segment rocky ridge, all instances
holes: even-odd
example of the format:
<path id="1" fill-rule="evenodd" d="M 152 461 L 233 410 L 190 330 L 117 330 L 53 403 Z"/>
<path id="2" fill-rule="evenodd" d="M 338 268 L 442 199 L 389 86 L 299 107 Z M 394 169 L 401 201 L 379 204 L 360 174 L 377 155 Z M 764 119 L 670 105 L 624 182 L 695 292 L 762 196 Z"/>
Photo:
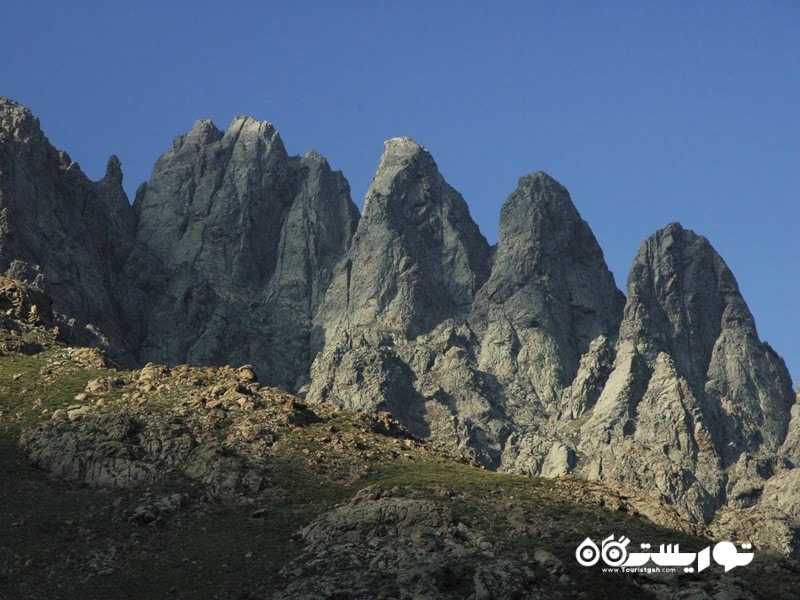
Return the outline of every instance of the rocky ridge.
<path id="1" fill-rule="evenodd" d="M 42 132 L 38 120 L 24 107 L 5 98 L 0 98 L 0 272 L 14 279 L 23 280 L 49 293 L 63 319 L 62 332 L 78 343 L 101 343 L 122 357 L 129 349 L 124 331 L 125 326 L 114 290 L 123 285 L 121 273 L 133 241 L 135 219 L 122 186 L 122 171 L 116 155 L 109 158 L 105 177 L 97 182 L 91 182 L 67 153 L 54 148 Z M 105 335 L 114 342 L 108 344 Z"/>
<path id="2" fill-rule="evenodd" d="M 140 326 L 132 331 L 132 342 L 140 361 L 189 362 L 193 364 L 252 363 L 264 379 L 292 390 L 307 378 L 311 321 L 342 254 L 347 250 L 359 216 L 342 173 L 333 172 L 325 159 L 312 151 L 303 157 L 288 157 L 279 135 L 270 123 L 238 116 L 224 133 L 208 121 L 198 121 L 188 134 L 178 137 L 171 148 L 157 162 L 150 181 L 139 189 L 133 208 L 138 220 L 135 242 L 124 269 L 133 285 L 128 287 L 127 322 Z"/>
<path id="3" fill-rule="evenodd" d="M 140 188 L 132 208 L 125 200 L 120 162 L 112 156 L 104 179 L 91 183 L 66 154 L 51 147 L 31 113 L 5 98 L 0 103 L 0 271 L 21 282 L 14 302 L 24 305 L 23 285 L 48 292 L 61 339 L 107 346 L 120 363 L 251 364 L 262 381 L 302 394 L 309 403 L 362 411 L 388 411 L 415 436 L 436 441 L 496 469 L 532 475 L 571 475 L 629 485 L 655 494 L 693 522 L 768 540 L 767 530 L 782 529 L 774 546 L 793 555 L 800 514 L 791 497 L 800 451 L 795 395 L 783 361 L 761 340 L 731 272 L 706 239 L 673 223 L 643 243 L 628 279 L 627 298 L 617 290 L 597 242 L 564 188 L 543 172 L 525 176 L 503 206 L 499 244 L 489 248 L 460 195 L 445 181 L 429 151 L 407 137 L 388 140 L 361 217 L 350 199 L 347 181 L 316 153 L 290 158 L 272 124 L 238 116 L 225 132 L 201 120 L 157 161 L 151 180 Z M 59 437 L 61 430 L 53 423 L 49 435 Z M 98 437 L 99 445 L 121 441 Z"/>

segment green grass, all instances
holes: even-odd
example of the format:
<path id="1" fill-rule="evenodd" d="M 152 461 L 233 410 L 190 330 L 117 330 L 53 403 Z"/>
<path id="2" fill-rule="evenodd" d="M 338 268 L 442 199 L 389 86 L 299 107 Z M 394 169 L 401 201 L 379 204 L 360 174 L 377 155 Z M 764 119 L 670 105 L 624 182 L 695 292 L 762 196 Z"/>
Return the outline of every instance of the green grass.
<path id="1" fill-rule="evenodd" d="M 67 407 L 76 403 L 75 396 L 83 391 L 88 381 L 103 376 L 116 374 L 106 370 L 89 369 L 71 362 L 62 348 L 54 348 L 39 354 L 30 356 L 17 354 L 0 357 L 0 411 L 2 415 L 0 422 L 0 435 L 18 433 L 22 428 L 30 426 L 47 419 L 54 410 Z M 39 372 L 43 369 L 53 369 L 52 381 Z M 51 367 L 53 361 L 63 362 L 59 366 Z M 90 396 L 86 402 L 90 402 L 96 400 Z"/>
<path id="2" fill-rule="evenodd" d="M 708 541 L 659 527 L 644 518 L 573 500 L 565 490 L 568 485 L 552 480 L 500 474 L 445 460 L 426 450 L 410 449 L 357 427 L 355 419 L 343 413 L 300 429 L 283 427 L 269 471 L 270 487 L 256 503 L 245 506 L 227 506 L 202 502 L 203 488 L 186 480 L 164 480 L 150 488 L 122 491 L 94 490 L 53 481 L 28 462 L 16 443 L 22 430 L 50 417 L 51 411 L 72 405 L 89 380 L 103 376 L 129 377 L 124 373 L 91 369 L 70 362 L 62 348 L 53 348 L 35 356 L 0 356 L 0 565 L 0 599 L 46 598 L 117 599 L 183 598 L 198 599 L 263 597 L 281 585 L 280 568 L 302 551 L 296 531 L 337 504 L 348 500 L 363 487 L 375 484 L 445 504 L 472 529 L 482 532 L 493 544 L 496 555 L 528 562 L 537 549 L 547 550 L 562 560 L 566 573 L 574 583 L 564 597 L 583 592 L 582 598 L 638 598 L 643 596 L 636 577 L 602 574 L 599 570 L 580 567 L 574 559 L 575 548 L 588 536 L 598 542 L 612 533 L 628 535 L 634 543 L 679 543 L 686 551 L 700 550 Z M 142 494 L 164 495 L 174 491 L 188 492 L 192 507 L 155 526 L 131 524 L 126 517 L 142 500 Z M 777 563 L 783 571 L 770 585 L 770 597 L 793 598 L 799 574 L 785 563 Z M 358 453 L 343 454 L 320 440 L 337 434 L 359 442 L 359 451 L 375 451 L 368 468 Z M 122 558 L 113 563 L 113 574 L 90 576 L 93 552 L 109 554 L 114 546 Z M 157 411 L 182 398 L 178 388 L 154 395 L 147 405 Z M 762 567 L 741 572 L 754 590 L 760 589 L 765 571 Z M 121 390 L 105 395 L 108 407 L 123 403 Z M 49 380 L 39 372 L 55 361 L 64 361 Z M 308 458 L 319 452 L 325 457 L 321 465 L 309 464 Z M 256 509 L 266 509 L 264 518 L 250 518 Z"/>

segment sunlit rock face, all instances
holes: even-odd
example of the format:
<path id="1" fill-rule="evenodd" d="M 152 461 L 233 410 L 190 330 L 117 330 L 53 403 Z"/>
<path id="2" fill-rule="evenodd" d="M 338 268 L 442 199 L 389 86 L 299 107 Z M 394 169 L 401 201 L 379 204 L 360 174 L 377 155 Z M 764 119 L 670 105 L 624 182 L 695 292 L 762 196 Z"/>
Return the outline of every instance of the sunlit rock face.
<path id="1" fill-rule="evenodd" d="M 238 116 L 224 133 L 208 121 L 198 121 L 189 133 L 179 137 L 157 163 L 149 183 L 140 190 L 134 205 L 139 223 L 135 245 L 126 265 L 126 273 L 135 285 L 126 310 L 140 361 L 253 364 L 263 380 L 294 390 L 308 376 L 311 320 L 340 259 L 348 247 L 358 220 L 358 211 L 350 199 L 349 186 L 341 173 L 333 172 L 323 157 L 311 151 L 302 158 L 288 156 L 278 133 L 270 123 Z"/>

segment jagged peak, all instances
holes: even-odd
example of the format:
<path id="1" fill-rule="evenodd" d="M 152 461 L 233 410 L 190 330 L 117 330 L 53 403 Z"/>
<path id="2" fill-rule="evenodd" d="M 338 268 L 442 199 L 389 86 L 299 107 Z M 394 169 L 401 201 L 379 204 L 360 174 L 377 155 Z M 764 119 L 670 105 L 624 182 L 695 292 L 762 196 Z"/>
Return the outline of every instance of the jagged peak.
<path id="1" fill-rule="evenodd" d="M 676 221 L 668 224 L 655 232 L 643 242 L 636 260 L 640 262 L 648 256 L 647 248 L 652 256 L 652 249 L 658 247 L 668 251 L 675 245 L 681 248 L 692 246 L 696 248 L 695 252 L 703 253 L 717 258 L 727 270 L 724 262 L 707 238 L 690 229 L 685 228 L 681 223 Z"/>
<path id="2" fill-rule="evenodd" d="M 429 150 L 409 137 L 396 137 L 388 139 L 384 143 L 384 151 L 381 157 L 378 169 L 378 174 L 385 171 L 399 171 L 413 164 L 421 166 L 426 170 L 432 172 L 438 172 L 438 168 Z"/>
<path id="3" fill-rule="evenodd" d="M 671 222 L 657 232 L 655 233 L 664 232 L 674 233 L 679 232 L 688 232 L 695 236 L 700 237 L 694 232 L 683 227 L 680 222 L 675 221 Z"/>
<path id="4" fill-rule="evenodd" d="M 530 228 L 533 223 L 539 224 L 533 229 L 528 231 L 528 235 L 549 235 L 553 220 L 574 223 L 582 220 L 579 213 L 572 200 L 568 190 L 555 179 L 541 170 L 521 177 L 516 188 L 508 198 L 501 209 L 500 228 L 502 239 L 504 231 L 520 233 L 520 227 Z"/>
<path id="5" fill-rule="evenodd" d="M 212 120 L 208 119 L 199 119 L 194 122 L 191 132 L 200 132 L 213 131 L 218 132 L 220 131 L 213 122 Z"/>
<path id="6" fill-rule="evenodd" d="M 736 282 L 725 262 L 707 238 L 685 227 L 677 221 L 668 224 L 655 232 L 642 243 L 634 261 L 634 266 L 648 264 L 653 267 L 665 260 L 663 253 L 671 254 L 677 252 L 688 253 L 685 259 L 699 260 L 699 255 L 704 254 L 715 260 L 714 268 L 729 275 L 731 280 L 717 283 L 731 283 L 736 287 Z M 683 273 L 687 268 L 687 260 L 677 261 L 664 266 Z M 735 290 L 738 294 L 738 285 Z M 632 270 L 631 276 L 635 275 Z"/>
<path id="7" fill-rule="evenodd" d="M 381 157 L 376 173 L 366 197 L 365 210 L 372 204 L 371 199 L 376 196 L 387 198 L 405 199 L 407 186 L 426 178 L 437 183 L 433 184 L 438 188 L 444 181 L 431 154 L 425 147 L 408 137 L 395 137 L 384 141 L 384 151 Z"/>
<path id="8" fill-rule="evenodd" d="M 173 142 L 173 148 L 178 150 L 186 141 L 193 145 L 204 145 L 215 142 L 222 138 L 223 134 L 209 118 L 195 121 L 191 130 L 187 133 L 176 138 Z"/>
<path id="9" fill-rule="evenodd" d="M 384 142 L 385 153 L 400 156 L 412 156 L 421 153 L 425 153 L 429 154 L 429 151 L 410 137 L 402 136 L 390 138 Z"/>
<path id="10" fill-rule="evenodd" d="M 679 222 L 673 222 L 654 233 L 642 243 L 632 266 L 627 282 L 628 300 L 620 336 L 638 339 L 644 332 L 657 339 L 661 345 L 674 351 L 676 340 L 687 339 L 691 333 L 693 353 L 704 352 L 703 360 L 693 359 L 701 365 L 697 378 L 705 372 L 701 367 L 706 363 L 721 329 L 746 329 L 758 338 L 754 320 L 741 294 L 734 275 L 708 239 L 684 227 Z M 694 369 L 685 366 L 684 371 L 691 373 Z"/>
<path id="11" fill-rule="evenodd" d="M 530 201 L 539 202 L 547 201 L 557 198 L 562 198 L 569 199 L 570 204 L 572 204 L 569 193 L 565 187 L 553 177 L 542 171 L 536 171 L 519 178 L 516 192 L 522 192 L 524 197 Z"/>
<path id="12" fill-rule="evenodd" d="M 0 112 L 12 111 L 16 111 L 21 110 L 29 115 L 31 114 L 31 111 L 17 101 L 10 98 L 6 96 L 0 96 Z"/>
<path id="13" fill-rule="evenodd" d="M 322 155 L 313 149 L 309 149 L 306 153 L 302 158 L 302 162 L 307 164 L 312 163 L 318 164 L 322 166 L 328 166 L 328 162 L 326 158 Z"/>
<path id="14" fill-rule="evenodd" d="M 543 189 L 551 189 L 564 190 L 565 188 L 554 178 L 545 172 L 543 171 L 536 171 L 532 173 L 524 175 L 518 180 L 518 187 L 533 187 Z"/>
<path id="15" fill-rule="evenodd" d="M 119 158 L 115 155 L 111 155 L 108 160 L 104 179 L 122 184 L 123 179 L 123 174 Z"/>
<path id="16" fill-rule="evenodd" d="M 277 130 L 270 121 L 261 121 L 252 117 L 241 115 L 236 115 L 226 133 L 250 134 L 259 135 L 265 138 L 271 138 L 275 136 L 279 137 Z"/>
<path id="17" fill-rule="evenodd" d="M 28 108 L 18 102 L 7 97 L 0 97 L 0 130 L 6 130 L 13 134 L 16 139 L 30 138 L 32 136 L 41 137 L 44 135 L 41 130 L 39 119 L 34 116 Z"/>

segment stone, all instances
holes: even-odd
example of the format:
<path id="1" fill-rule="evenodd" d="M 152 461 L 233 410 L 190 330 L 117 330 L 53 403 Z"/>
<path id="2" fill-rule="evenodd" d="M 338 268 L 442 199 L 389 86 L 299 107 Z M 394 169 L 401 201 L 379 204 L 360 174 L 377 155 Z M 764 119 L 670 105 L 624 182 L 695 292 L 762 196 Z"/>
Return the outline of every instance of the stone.
<path id="1" fill-rule="evenodd" d="M 67 413 L 67 417 L 69 421 L 77 421 L 82 419 L 88 415 L 92 413 L 91 407 L 87 406 L 81 406 L 77 407 L 68 409 Z"/>
<path id="2" fill-rule="evenodd" d="M 491 542 L 486 535 L 465 523 L 450 509 L 434 502 L 406 497 L 400 489 L 395 493 L 371 486 L 356 494 L 352 500 L 327 512 L 298 532 L 304 546 L 302 555 L 284 566 L 280 573 L 289 582 L 272 597 L 277 599 L 305 597 L 333 597 L 357 589 L 360 597 L 379 597 L 380 592 L 394 590 L 397 596 L 428 598 L 435 599 L 466 598 L 545 598 L 537 592 L 544 582 L 522 561 L 495 558 Z"/>
<path id="3" fill-rule="evenodd" d="M 480 340 L 479 367 L 496 375 L 502 383 L 523 387 L 525 398 L 516 400 L 521 404 L 536 402 L 548 413 L 559 412 L 562 393 L 575 379 L 582 357 L 590 348 L 590 344 L 601 335 L 615 340 L 625 301 L 604 261 L 603 253 L 588 225 L 581 218 L 566 189 L 545 173 L 538 172 L 521 178 L 517 188 L 508 198 L 501 210 L 500 237 L 490 278 L 476 296 L 470 320 Z"/>
<path id="4" fill-rule="evenodd" d="M 313 151 L 302 157 L 289 157 L 273 124 L 239 116 L 222 132 L 209 121 L 198 121 L 189 133 L 176 138 L 171 148 L 159 158 L 147 186 L 138 194 L 134 206 L 138 219 L 136 241 L 124 268 L 134 285 L 126 310 L 126 321 L 142 326 L 132 332 L 140 360 L 192 364 L 251 363 L 261 379 L 294 390 L 298 379 L 305 380 L 311 359 L 308 350 L 312 317 L 358 222 L 358 213 L 349 196 L 349 186 L 341 173 L 333 172 L 324 158 Z"/>
<path id="5" fill-rule="evenodd" d="M 115 292 L 126 287 L 119 275 L 134 238 L 135 218 L 121 184 L 122 174 L 118 158 L 109 159 L 109 174 L 98 182 L 91 182 L 66 153 L 56 150 L 42 132 L 39 122 L 26 108 L 7 98 L 0 98 L 0 272 L 21 280 L 48 293 L 53 300 L 52 310 L 86 324 L 95 322 L 112 343 L 109 347 L 122 357 L 128 349 Z M 72 335 L 72 341 L 101 343 L 103 339 L 80 327 L 62 327 L 62 335 Z M 26 315 L 32 323 L 47 322 L 49 312 L 38 305 L 34 313 Z"/>
<path id="6" fill-rule="evenodd" d="M 614 367 L 588 421 L 580 429 L 578 451 L 589 458 L 577 471 L 581 475 L 619 481 L 660 493 L 665 500 L 682 507 L 687 516 L 707 523 L 736 487 L 757 487 L 767 473 L 744 468 L 742 463 L 753 457 L 775 455 L 786 437 L 795 397 L 785 365 L 769 346 L 759 340 L 752 317 L 730 270 L 706 239 L 674 223 L 659 231 L 642 244 L 628 279 L 628 294 Z"/>

